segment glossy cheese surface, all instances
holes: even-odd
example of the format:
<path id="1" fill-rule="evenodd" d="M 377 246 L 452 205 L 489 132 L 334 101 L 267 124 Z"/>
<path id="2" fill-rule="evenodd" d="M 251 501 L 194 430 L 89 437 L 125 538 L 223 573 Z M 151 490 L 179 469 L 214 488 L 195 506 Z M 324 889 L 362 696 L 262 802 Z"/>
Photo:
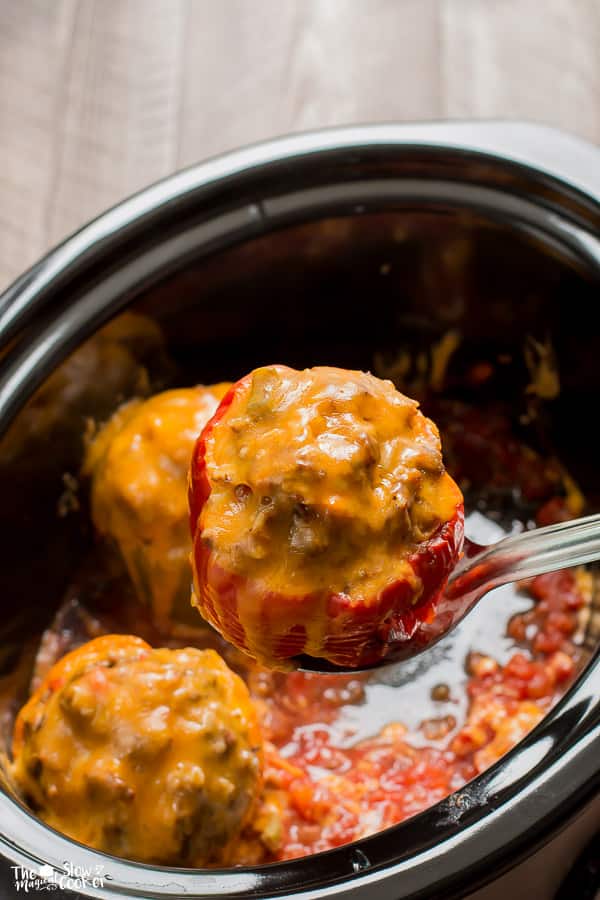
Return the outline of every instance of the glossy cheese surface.
<path id="1" fill-rule="evenodd" d="M 462 494 L 444 468 L 437 426 L 420 413 L 417 402 L 398 392 L 392 384 L 366 373 L 326 367 L 297 371 L 284 366 L 270 366 L 255 370 L 231 388 L 199 441 L 192 465 L 190 499 L 192 532 L 196 535 L 195 554 L 199 607 L 224 634 L 266 663 L 295 651 L 327 656 L 327 620 L 342 611 L 350 638 L 353 632 L 352 609 L 357 608 L 356 626 L 364 643 L 378 621 L 394 611 L 395 602 L 382 602 L 383 594 L 401 583 L 402 606 L 416 605 L 424 594 L 424 583 L 414 557 L 462 508 Z M 225 607 L 235 590 L 235 619 Z M 452 551 L 458 553 L 461 537 L 457 537 Z M 282 651 L 281 642 L 287 639 L 292 643 Z M 373 615 L 364 617 L 365 608 L 371 607 Z"/>
<path id="2" fill-rule="evenodd" d="M 189 605 L 191 574 L 189 563 L 190 544 L 186 487 L 187 472 L 193 447 L 198 435 L 215 410 L 230 385 L 219 384 L 209 387 L 200 386 L 166 391 L 145 400 L 134 400 L 120 407 L 89 444 L 83 472 L 91 477 L 91 513 L 96 530 L 116 544 L 139 596 L 151 607 L 159 625 L 167 626 L 175 604 Z"/>
<path id="3" fill-rule="evenodd" d="M 247 822 L 261 789 L 262 742 L 254 708 L 245 685 L 213 650 L 153 648 L 134 636 L 106 635 L 76 649 L 57 663 L 20 713 L 16 723 L 13 746 L 15 778 L 26 798 L 48 824 L 77 840 L 109 853 L 156 864 L 201 865 L 217 861 Z"/>

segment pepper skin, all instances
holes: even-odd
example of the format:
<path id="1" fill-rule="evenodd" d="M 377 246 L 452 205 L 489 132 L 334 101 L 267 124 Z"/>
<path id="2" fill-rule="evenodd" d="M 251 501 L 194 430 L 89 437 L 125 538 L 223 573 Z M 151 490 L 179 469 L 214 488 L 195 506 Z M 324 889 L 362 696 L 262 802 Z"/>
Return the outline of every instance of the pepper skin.
<path id="1" fill-rule="evenodd" d="M 190 523 L 193 541 L 195 600 L 202 615 L 236 646 L 266 665 L 285 668 L 290 658 L 304 653 L 349 668 L 373 665 L 419 634 L 422 625 L 431 622 L 448 576 L 460 555 L 463 538 L 463 505 L 461 492 L 443 467 L 438 429 L 418 411 L 418 404 L 370 374 L 323 367 L 297 372 L 284 366 L 268 366 L 248 374 L 230 389 L 198 439 L 192 458 L 189 489 Z"/>

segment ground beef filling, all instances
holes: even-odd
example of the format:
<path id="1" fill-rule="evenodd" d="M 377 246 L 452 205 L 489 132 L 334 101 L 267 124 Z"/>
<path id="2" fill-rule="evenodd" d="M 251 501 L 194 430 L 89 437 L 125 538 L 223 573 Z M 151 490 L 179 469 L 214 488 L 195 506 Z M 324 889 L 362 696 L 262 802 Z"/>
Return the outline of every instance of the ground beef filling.
<path id="1" fill-rule="evenodd" d="M 444 468 L 437 427 L 419 412 L 418 403 L 399 393 L 392 384 L 367 373 L 320 367 L 299 372 L 281 365 L 256 370 L 244 388 L 237 392 L 226 414 L 216 423 L 206 442 L 206 459 L 211 492 L 202 513 L 203 538 L 226 570 L 266 581 L 272 590 L 298 594 L 325 589 L 366 597 L 399 577 L 415 578 L 407 560 L 420 543 L 428 539 L 442 523 L 451 519 L 461 498 L 458 489 Z"/>
<path id="2" fill-rule="evenodd" d="M 213 650 L 151 648 L 139 638 L 110 635 L 95 640 L 67 655 L 51 669 L 46 679 L 17 717 L 13 747 L 15 778 L 28 802 L 48 824 L 80 842 L 109 853 L 153 864 L 198 866 L 218 862 L 248 821 L 261 790 L 262 746 L 255 711 L 245 685 Z"/>

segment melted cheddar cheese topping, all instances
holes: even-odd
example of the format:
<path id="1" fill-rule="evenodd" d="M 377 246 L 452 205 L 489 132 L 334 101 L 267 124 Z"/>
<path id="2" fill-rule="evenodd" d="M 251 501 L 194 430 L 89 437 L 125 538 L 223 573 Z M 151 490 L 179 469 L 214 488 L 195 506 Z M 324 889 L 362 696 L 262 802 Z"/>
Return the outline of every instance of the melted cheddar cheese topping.
<path id="1" fill-rule="evenodd" d="M 224 569 L 250 578 L 255 585 L 293 597 L 326 590 L 366 598 L 401 576 L 415 580 L 408 558 L 420 543 L 427 540 L 442 523 L 451 519 L 463 497 L 444 468 L 438 429 L 418 410 L 418 403 L 396 391 L 392 383 L 363 372 L 324 367 L 297 371 L 281 365 L 257 369 L 236 391 L 230 408 L 213 426 L 205 440 L 205 457 L 210 493 L 201 514 L 202 537 Z"/>
<path id="2" fill-rule="evenodd" d="M 187 497 L 187 473 L 194 442 L 230 385 L 224 383 L 208 387 L 201 386 L 167 391 L 145 400 L 134 400 L 120 407 L 89 445 L 84 465 L 84 473 L 91 476 L 91 511 L 94 524 L 98 531 L 116 543 L 140 598 L 151 607 L 157 624 L 168 631 L 171 617 L 182 618 L 189 607 L 191 575 L 189 563 L 190 544 Z"/>
<path id="3" fill-rule="evenodd" d="M 220 860 L 248 820 L 261 789 L 262 747 L 255 711 L 245 685 L 213 650 L 153 648 L 134 636 L 108 635 L 94 640 L 67 655 L 55 665 L 17 717 L 13 747 L 13 774 L 26 799 L 46 822 L 72 838 L 105 852 L 154 864 L 199 866 Z"/>

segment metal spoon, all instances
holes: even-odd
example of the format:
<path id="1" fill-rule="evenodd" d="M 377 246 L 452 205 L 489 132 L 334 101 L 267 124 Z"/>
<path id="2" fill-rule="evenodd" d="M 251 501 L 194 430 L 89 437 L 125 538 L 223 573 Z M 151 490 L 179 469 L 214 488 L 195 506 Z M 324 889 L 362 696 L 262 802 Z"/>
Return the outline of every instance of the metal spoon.
<path id="1" fill-rule="evenodd" d="M 490 546 L 481 546 L 466 538 L 462 557 L 451 574 L 442 597 L 437 604 L 433 621 L 416 623 L 414 632 L 390 635 L 390 652 L 378 663 L 368 669 L 381 668 L 413 657 L 427 650 L 452 630 L 489 591 L 501 585 L 565 568 L 600 560 L 600 514 L 532 530 L 508 537 Z M 367 670 L 339 667 L 323 659 L 302 655 L 293 659 L 294 666 L 302 671 L 322 673 L 349 673 Z"/>

